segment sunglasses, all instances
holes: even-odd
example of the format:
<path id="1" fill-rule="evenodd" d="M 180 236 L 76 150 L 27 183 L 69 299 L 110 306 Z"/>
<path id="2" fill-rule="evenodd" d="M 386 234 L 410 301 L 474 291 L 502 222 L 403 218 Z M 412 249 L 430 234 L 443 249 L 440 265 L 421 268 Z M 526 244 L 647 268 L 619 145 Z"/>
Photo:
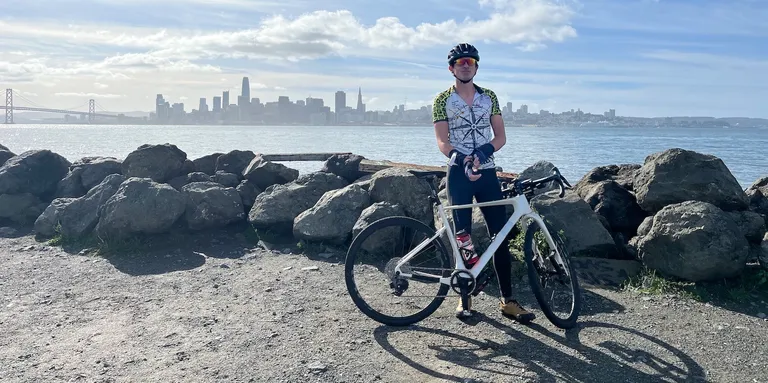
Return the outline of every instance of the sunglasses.
<path id="1" fill-rule="evenodd" d="M 466 64 L 470 66 L 472 66 L 476 65 L 477 61 L 473 58 L 469 57 L 464 57 L 466 58 L 460 58 L 456 60 L 455 59 L 454 65 L 457 66 L 462 66 Z"/>

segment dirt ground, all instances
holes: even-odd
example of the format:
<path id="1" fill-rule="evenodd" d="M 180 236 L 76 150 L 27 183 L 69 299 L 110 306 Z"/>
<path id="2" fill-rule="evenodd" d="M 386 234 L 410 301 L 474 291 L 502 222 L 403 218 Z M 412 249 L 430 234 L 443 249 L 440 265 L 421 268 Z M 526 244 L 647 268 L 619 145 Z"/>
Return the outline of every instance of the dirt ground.
<path id="1" fill-rule="evenodd" d="M 433 316 L 407 328 L 388 328 L 364 316 L 349 299 L 343 279 L 343 252 L 306 256 L 297 247 L 268 250 L 252 243 L 240 232 L 230 230 L 204 234 L 196 238 L 171 236 L 148 247 L 116 255 L 91 255 L 81 249 L 49 246 L 28 234 L 0 240 L 0 381 L 7 382 L 660 382 L 768 382 L 768 320 L 760 318 L 768 312 L 768 303 L 759 300 L 741 307 L 721 307 L 673 297 L 647 296 L 595 288 L 584 289 L 585 302 L 578 327 L 566 332 L 555 327 L 541 313 L 525 281 L 516 286 L 521 302 L 539 316 L 533 325 L 523 326 L 501 315 L 491 295 L 481 295 L 476 301 L 477 317 L 465 324 L 453 316 L 456 298 L 448 298 Z"/>

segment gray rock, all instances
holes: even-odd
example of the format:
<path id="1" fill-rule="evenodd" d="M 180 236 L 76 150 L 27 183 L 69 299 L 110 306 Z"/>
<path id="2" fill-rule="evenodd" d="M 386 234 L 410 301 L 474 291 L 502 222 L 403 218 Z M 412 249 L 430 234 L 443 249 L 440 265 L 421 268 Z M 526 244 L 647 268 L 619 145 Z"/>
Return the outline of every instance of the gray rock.
<path id="1" fill-rule="evenodd" d="M 9 159 L 15 156 L 15 154 L 14 153 L 7 150 L 4 150 L 0 149 L 0 166 L 1 166 Z"/>
<path id="2" fill-rule="evenodd" d="M 201 172 L 210 175 L 214 175 L 216 171 L 216 165 L 217 159 L 224 153 L 217 153 L 210 154 L 193 160 L 194 167 L 196 172 Z"/>
<path id="3" fill-rule="evenodd" d="M 123 238 L 142 233 L 149 234 L 167 232 L 178 219 L 184 214 L 186 206 L 186 198 L 178 191 L 169 185 L 155 182 L 147 178 L 139 178 L 131 177 L 122 183 L 115 194 L 109 198 L 101 209 L 98 223 L 95 230 L 101 237 Z"/>
<path id="4" fill-rule="evenodd" d="M 732 211 L 734 212 L 726 212 L 737 225 L 742 233 L 750 243 L 760 243 L 766 230 L 766 225 L 763 216 L 752 211 Z"/>
<path id="5" fill-rule="evenodd" d="M 552 175 L 552 170 L 555 166 L 550 162 L 541 160 L 535 163 L 521 172 L 518 177 L 520 179 L 531 179 L 533 180 L 547 177 Z M 535 190 L 534 195 L 539 195 L 554 190 L 559 190 L 559 185 L 553 182 L 549 182 L 545 187 Z"/>
<path id="6" fill-rule="evenodd" d="M 352 237 L 353 239 L 366 227 L 376 221 L 387 217 L 396 216 L 405 216 L 405 209 L 400 205 L 387 202 L 376 202 L 364 209 L 360 214 L 352 229 Z M 401 240 L 401 233 L 398 227 L 389 227 L 389 228 L 376 231 L 374 234 L 365 239 L 362 245 L 363 250 L 373 254 L 382 254 L 381 260 L 392 258 L 392 254 L 384 254 L 387 250 L 391 251 Z"/>
<path id="7" fill-rule="evenodd" d="M 270 186 L 277 184 L 284 184 L 296 180 L 299 174 L 298 170 L 290 168 L 282 164 L 263 160 L 262 156 L 255 156 L 243 172 L 244 178 L 249 180 L 256 186 L 261 189 L 265 189 Z"/>
<path id="8" fill-rule="evenodd" d="M 325 192 L 315 205 L 301 213 L 294 219 L 293 232 L 295 238 L 313 241 L 327 241 L 332 243 L 341 244 L 347 241 L 362 211 L 370 205 L 370 197 L 366 191 L 357 184 L 352 184 L 340 189 Z"/>
<path id="9" fill-rule="evenodd" d="M 75 169 L 82 169 L 81 178 L 82 185 L 86 192 L 103 181 L 109 174 L 122 174 L 122 162 L 114 157 L 107 157 L 96 156 L 92 157 L 86 157 L 74 162 L 70 167 L 71 171 Z"/>
<path id="10" fill-rule="evenodd" d="M 251 182 L 246 179 L 242 181 L 237 185 L 236 189 L 240 196 L 243 204 L 248 211 L 252 207 L 256 198 L 256 197 L 263 191 Z"/>
<path id="11" fill-rule="evenodd" d="M 120 186 L 127 178 L 120 174 L 110 174 L 104 178 L 101 183 L 91 188 L 85 196 L 78 198 L 62 207 L 57 213 L 57 219 L 60 225 L 61 235 L 67 238 L 81 238 L 91 233 L 98 222 L 105 202 L 116 193 Z"/>
<path id="12" fill-rule="evenodd" d="M 67 174 L 70 162 L 60 155 L 48 150 L 30 150 L 8 159 L 0 168 L 0 194 L 17 194 L 30 193 L 35 196 L 45 199 L 55 193 L 58 183 Z"/>
<path id="13" fill-rule="evenodd" d="M 132 178 L 149 178 L 156 182 L 164 183 L 174 178 L 183 174 L 186 160 L 186 153 L 173 144 L 153 145 L 155 144 L 145 144 L 140 146 L 135 150 L 128 154 L 122 163 L 121 168 L 121 173 L 127 177 Z"/>
<path id="14" fill-rule="evenodd" d="M 625 237 L 631 237 L 635 235 L 638 227 L 647 215 L 639 206 L 634 196 L 616 182 L 612 180 L 605 180 L 590 184 L 585 185 L 577 192 L 582 198 L 597 214 L 605 218 L 607 222 L 609 230 L 622 233 Z"/>
<path id="15" fill-rule="evenodd" d="M 183 187 L 181 193 L 185 195 L 187 204 L 184 216 L 188 226 L 192 230 L 200 230 L 210 228 L 227 226 L 232 223 L 244 220 L 245 213 L 241 198 L 237 191 L 231 187 L 225 187 L 219 184 L 212 182 L 193 182 Z"/>
<path id="16" fill-rule="evenodd" d="M 80 168 L 75 168 L 70 170 L 67 174 L 57 185 L 55 196 L 57 198 L 75 198 L 83 196 L 87 191 L 83 186 L 81 177 L 84 169 Z"/>
<path id="17" fill-rule="evenodd" d="M 349 182 L 354 182 L 361 177 L 365 175 L 365 173 L 359 170 L 359 164 L 364 158 L 363 156 L 352 154 L 334 154 L 324 162 L 323 167 L 321 171 L 335 174 L 343 178 Z"/>
<path id="18" fill-rule="evenodd" d="M 0 220 L 5 219 L 18 224 L 25 225 L 34 223 L 38 216 L 44 211 L 48 204 L 42 201 L 36 196 L 30 193 L 21 193 L 19 194 L 0 194 Z"/>
<path id="19" fill-rule="evenodd" d="M 634 191 L 634 178 L 636 171 L 642 166 L 639 164 L 621 164 L 615 165 L 600 166 L 592 169 L 577 182 L 574 186 L 574 191 L 584 198 L 585 193 L 582 189 L 589 189 L 592 185 L 600 182 L 609 180 L 614 181 L 620 186 L 628 191 Z"/>
<path id="20" fill-rule="evenodd" d="M 760 264 L 764 269 L 768 270 L 768 234 L 767 232 L 764 236 L 760 245 L 760 251 L 757 258 Z"/>
<path id="21" fill-rule="evenodd" d="M 432 212 L 431 205 L 429 201 L 430 191 L 429 185 L 426 180 L 420 179 L 409 173 L 406 169 L 393 167 L 381 170 L 373 174 L 369 188 L 369 192 L 372 202 L 381 202 L 386 201 L 396 204 L 400 204 L 405 209 L 406 215 L 416 219 L 430 226 L 434 226 L 434 220 Z"/>
<path id="22" fill-rule="evenodd" d="M 170 180 L 168 184 L 180 191 L 186 185 L 195 182 L 213 182 L 213 177 L 205 173 L 201 172 L 192 172 L 187 174 L 176 177 Z"/>
<path id="23" fill-rule="evenodd" d="M 768 215 L 768 175 L 755 181 L 745 192 L 749 200 L 749 208 L 753 211 L 764 215 Z"/>
<path id="24" fill-rule="evenodd" d="M 218 170 L 213 177 L 214 182 L 218 183 L 226 187 L 236 187 L 240 182 L 241 178 L 238 174 L 230 173 L 226 172 L 222 170 Z"/>
<path id="25" fill-rule="evenodd" d="M 745 210 L 748 206 L 748 198 L 738 182 L 720 158 L 714 156 L 677 148 L 673 148 L 647 156 L 643 165 L 635 174 L 634 183 L 635 192 L 638 203 L 646 212 L 655 213 L 665 206 L 686 201 L 696 200 L 710 203 L 724 210 Z"/>
<path id="26" fill-rule="evenodd" d="M 558 192 L 554 191 L 534 197 L 531 202 L 531 207 L 540 214 L 555 232 L 563 231 L 564 242 L 571 256 L 597 257 L 604 258 L 624 258 L 625 256 L 616 245 L 614 240 L 610 233 L 604 226 L 598 216 L 585 201 L 572 191 L 568 190 L 562 199 L 557 194 Z"/>
<path id="27" fill-rule="evenodd" d="M 34 224 L 34 230 L 36 234 L 45 237 L 51 237 L 56 235 L 59 229 L 59 218 L 62 210 L 78 198 L 56 198 L 51 203 L 35 221 Z"/>
<path id="28" fill-rule="evenodd" d="M 215 171 L 217 172 L 221 171 L 238 175 L 239 179 L 242 179 L 243 172 L 256 155 L 255 153 L 249 150 L 245 151 L 239 150 L 234 150 L 219 156 L 216 160 L 216 164 Z"/>
<path id="29" fill-rule="evenodd" d="M 342 188 L 349 185 L 344 179 L 333 174 L 322 172 L 316 172 L 303 175 L 291 183 L 280 185 L 273 185 L 257 196 L 252 207 L 249 212 L 248 221 L 256 228 L 270 229 L 279 232 L 292 232 L 294 219 L 302 212 L 314 206 L 321 197 L 328 191 Z"/>
<path id="30" fill-rule="evenodd" d="M 646 235 L 634 237 L 630 242 L 636 249 L 640 258 L 646 266 L 668 276 L 676 277 L 695 282 L 715 280 L 737 276 L 744 269 L 749 253 L 749 245 L 741 230 L 728 214 L 711 203 L 698 201 L 688 201 L 680 203 L 668 205 L 655 214 L 650 229 Z"/>

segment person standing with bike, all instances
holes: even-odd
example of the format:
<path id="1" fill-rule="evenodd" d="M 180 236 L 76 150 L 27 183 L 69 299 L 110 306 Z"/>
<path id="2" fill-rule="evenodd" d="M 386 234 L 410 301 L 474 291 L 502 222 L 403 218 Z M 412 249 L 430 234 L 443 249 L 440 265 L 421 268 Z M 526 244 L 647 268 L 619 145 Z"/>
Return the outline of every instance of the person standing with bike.
<path id="1" fill-rule="evenodd" d="M 433 104 L 433 122 L 439 150 L 448 157 L 448 166 L 446 186 L 450 205 L 471 204 L 474 197 L 478 203 L 502 199 L 501 186 L 496 174 L 496 167 L 493 154 L 502 148 L 506 142 L 504 124 L 497 97 L 492 90 L 478 86 L 473 81 L 479 66 L 479 52 L 472 44 L 461 43 L 451 49 L 448 55 L 448 68 L 455 78 L 455 84 L 435 97 Z M 503 314 L 511 316 L 523 324 L 535 320 L 535 315 L 525 309 L 512 296 L 511 269 L 511 256 L 507 238 L 494 254 L 493 264 L 501 292 L 500 308 Z M 471 239 L 472 209 L 456 209 L 452 212 L 457 236 L 456 240 L 467 267 L 472 267 L 478 257 L 473 248 Z M 497 234 L 507 221 L 505 206 L 488 206 L 481 208 L 490 236 Z M 465 311 L 460 297 L 455 316 L 465 318 L 472 315 L 471 309 Z"/>

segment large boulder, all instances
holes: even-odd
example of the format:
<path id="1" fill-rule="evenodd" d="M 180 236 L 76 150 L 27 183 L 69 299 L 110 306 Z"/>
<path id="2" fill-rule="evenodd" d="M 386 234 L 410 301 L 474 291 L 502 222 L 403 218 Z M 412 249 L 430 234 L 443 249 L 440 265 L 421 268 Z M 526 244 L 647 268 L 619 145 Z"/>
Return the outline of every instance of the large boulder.
<path id="1" fill-rule="evenodd" d="M 216 171 L 216 163 L 218 159 L 223 153 L 216 152 L 208 155 L 203 156 L 192 161 L 194 166 L 194 172 L 201 172 L 210 175 L 214 175 Z"/>
<path id="2" fill-rule="evenodd" d="M 518 176 L 519 180 L 528 179 L 534 180 L 544 178 L 552 175 L 552 171 L 555 165 L 548 161 L 540 160 L 522 171 Z M 534 190 L 534 195 L 540 195 L 553 190 L 559 190 L 559 185 L 553 181 L 548 183 L 544 187 Z"/>
<path id="3" fill-rule="evenodd" d="M 721 159 L 714 156 L 678 148 L 674 148 L 649 155 L 640 169 L 635 173 L 634 186 L 636 197 L 639 205 L 647 212 L 654 213 L 668 205 L 693 200 L 708 202 L 724 210 L 745 210 L 748 206 L 748 199 L 737 180 L 726 166 Z"/>
<path id="4" fill-rule="evenodd" d="M 729 212 L 726 212 L 737 225 L 739 229 L 750 243 L 760 243 L 766 230 L 766 224 L 763 216 L 752 211 L 733 211 Z"/>
<path id="5" fill-rule="evenodd" d="M 7 150 L 4 150 L 0 149 L 0 166 L 1 166 L 9 159 L 15 156 L 16 155 L 12 152 Z"/>
<path id="6" fill-rule="evenodd" d="M 250 181 L 256 186 L 261 189 L 265 189 L 271 185 L 288 183 L 297 179 L 299 174 L 298 170 L 290 168 L 282 164 L 264 160 L 260 155 L 254 157 L 242 173 L 244 178 Z"/>
<path id="7" fill-rule="evenodd" d="M 90 189 L 87 194 L 79 198 L 58 198 L 53 201 L 35 223 L 35 231 L 39 234 L 45 236 L 52 236 L 58 227 L 59 233 L 66 238 L 81 238 L 91 233 L 99 220 L 101 210 L 106 201 L 114 195 L 126 177 L 120 174 L 110 174 L 99 184 Z"/>
<path id="8" fill-rule="evenodd" d="M 372 202 L 379 202 L 386 201 L 400 205 L 405 209 L 406 215 L 416 219 L 430 226 L 434 225 L 431 205 L 429 199 L 430 193 L 430 187 L 426 180 L 420 179 L 408 172 L 408 170 L 403 168 L 393 167 L 381 170 L 373 174 L 369 188 L 369 192 Z"/>
<path id="9" fill-rule="evenodd" d="M 598 216 L 587 203 L 576 194 L 568 190 L 562 199 L 554 191 L 534 197 L 531 202 L 531 206 L 538 214 L 542 216 L 554 232 L 562 232 L 567 251 L 573 256 L 608 258 L 626 258 L 625 254 L 619 249 L 610 233 L 605 227 Z"/>
<path id="10" fill-rule="evenodd" d="M 233 187 L 225 187 L 219 184 L 212 182 L 193 182 L 182 187 L 182 192 L 185 196 L 187 201 L 187 205 L 184 216 L 188 226 L 192 230 L 199 230 L 226 226 L 230 224 L 244 220 L 245 216 L 245 211 L 239 194 Z"/>
<path id="11" fill-rule="evenodd" d="M 591 184 L 586 184 L 580 189 L 576 191 L 589 205 L 597 214 L 603 216 L 606 220 L 609 226 L 609 230 L 621 233 L 624 237 L 628 239 L 635 236 L 637 228 L 647 215 L 640 207 L 637 203 L 636 198 L 628 191 L 615 181 L 610 179 Z"/>
<path id="12" fill-rule="evenodd" d="M 764 215 L 768 215 L 768 175 L 755 181 L 745 192 L 749 200 L 749 208 L 753 211 Z"/>
<path id="13" fill-rule="evenodd" d="M 300 176 L 297 180 L 286 184 L 278 184 L 270 186 L 256 197 L 248 215 L 248 222 L 257 229 L 265 229 L 280 233 L 292 233 L 294 220 L 299 214 L 315 205 L 320 198 L 328 191 L 342 188 L 349 185 L 344 179 L 333 174 L 322 172 L 315 172 Z"/>
<path id="14" fill-rule="evenodd" d="M 243 172 L 256 155 L 255 153 L 249 150 L 245 151 L 239 150 L 234 150 L 218 156 L 216 160 L 215 171 L 217 172 L 221 171 L 238 175 L 242 179 Z"/>
<path id="15" fill-rule="evenodd" d="M 766 233 L 763 238 L 761 242 L 757 258 L 758 258 L 759 264 L 766 270 L 768 270 L 768 233 Z"/>
<path id="16" fill-rule="evenodd" d="M 170 185 L 175 189 L 180 191 L 184 186 L 194 182 L 213 182 L 213 177 L 205 173 L 201 172 L 192 172 L 174 178 L 167 182 Z"/>
<path id="17" fill-rule="evenodd" d="M 173 144 L 165 144 L 159 145 L 149 144 L 145 144 L 140 146 L 129 154 L 123 161 L 121 167 L 123 175 L 130 178 L 148 178 L 156 182 L 165 183 L 174 178 L 183 174 L 187 157 L 186 153 Z"/>
<path id="18" fill-rule="evenodd" d="M 23 225 L 32 224 L 42 212 L 46 209 L 47 203 L 40 200 L 40 198 L 30 193 L 21 193 L 17 194 L 0 194 L 0 227 L 3 221 L 9 221 L 16 224 Z"/>
<path id="19" fill-rule="evenodd" d="M 186 207 L 186 197 L 168 184 L 158 183 L 148 178 L 138 178 L 132 177 L 124 181 L 119 187 L 115 194 L 106 201 L 100 210 L 100 216 L 95 231 L 103 238 L 125 238 L 137 234 L 149 234 L 162 233 L 170 230 L 179 218 L 184 214 Z"/>
<path id="20" fill-rule="evenodd" d="M 70 171 L 74 169 L 82 169 L 82 173 L 80 175 L 80 180 L 83 187 L 86 191 L 101 183 L 108 175 L 115 174 L 121 174 L 122 170 L 122 162 L 113 157 L 92 156 L 94 157 L 85 157 L 72 163 L 70 167 Z"/>
<path id="21" fill-rule="evenodd" d="M 695 282 L 716 280 L 738 276 L 744 268 L 750 252 L 750 248 L 744 233 L 728 214 L 712 203 L 699 201 L 687 201 L 666 206 L 654 215 L 648 224 L 641 225 L 643 234 L 631 239 L 630 244 L 636 248 L 638 256 L 646 266 L 659 272 L 664 275 Z"/>
<path id="22" fill-rule="evenodd" d="M 67 174 L 70 163 L 66 158 L 49 150 L 30 150 L 8 159 L 0 168 L 0 194 L 18 194 L 29 193 L 37 197 L 50 201 L 56 190 L 58 183 Z"/>
<path id="23" fill-rule="evenodd" d="M 366 239 L 362 244 L 362 249 L 370 253 L 382 255 L 380 260 L 389 260 L 392 256 L 391 251 L 400 243 L 402 233 L 399 226 L 391 226 L 391 227 L 377 231 Z M 405 216 L 405 209 L 400 205 L 387 202 L 376 202 L 362 210 L 352 229 L 352 239 L 358 236 L 362 230 L 374 222 L 388 217 L 397 216 Z M 386 254 L 387 250 L 391 253 Z"/>
<path id="24" fill-rule="evenodd" d="M 629 191 L 634 191 L 634 178 L 636 171 L 642 166 L 638 164 L 621 164 L 617 165 L 612 165 L 600 166 L 592 169 L 579 180 L 574 186 L 574 191 L 583 198 L 586 190 L 590 189 L 595 184 L 609 180 L 614 181 L 623 188 Z"/>
<path id="25" fill-rule="evenodd" d="M 57 234 L 59 230 L 59 218 L 63 210 L 70 204 L 78 198 L 55 198 L 48 206 L 38 218 L 34 221 L 34 230 L 36 234 L 45 237 L 51 237 Z"/>
<path id="26" fill-rule="evenodd" d="M 336 174 L 351 183 L 365 175 L 365 173 L 359 170 L 359 165 L 364 158 L 363 156 L 352 154 L 334 154 L 326 160 L 321 171 Z"/>
<path id="27" fill-rule="evenodd" d="M 370 197 L 367 191 L 358 185 L 352 184 L 343 188 L 326 192 L 314 206 L 299 214 L 294 220 L 293 233 L 295 238 L 313 241 L 325 241 L 337 244 L 342 244 L 348 240 L 354 226 L 363 210 L 370 205 Z"/>

